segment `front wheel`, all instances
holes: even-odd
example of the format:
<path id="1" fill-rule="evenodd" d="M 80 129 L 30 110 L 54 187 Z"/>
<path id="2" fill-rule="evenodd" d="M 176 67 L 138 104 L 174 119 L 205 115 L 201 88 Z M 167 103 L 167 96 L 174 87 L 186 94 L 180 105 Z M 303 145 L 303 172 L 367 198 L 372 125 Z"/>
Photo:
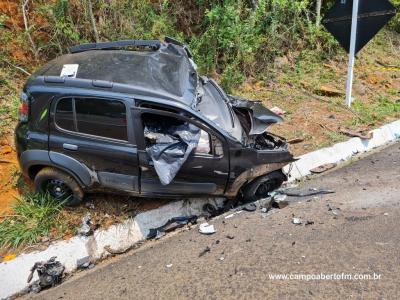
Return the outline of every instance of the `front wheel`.
<path id="1" fill-rule="evenodd" d="M 252 202 L 267 197 L 268 193 L 280 187 L 287 178 L 281 170 L 277 170 L 265 175 L 259 177 L 255 179 L 246 186 L 243 191 L 243 197 L 246 202 Z"/>
<path id="2" fill-rule="evenodd" d="M 51 197 L 57 201 L 65 201 L 66 206 L 75 206 L 81 203 L 83 198 L 84 194 L 81 188 L 74 178 L 66 173 L 55 168 L 50 167 L 46 167 L 41 170 L 38 173 L 35 177 L 34 182 L 35 188 L 37 192 L 48 193 Z"/>

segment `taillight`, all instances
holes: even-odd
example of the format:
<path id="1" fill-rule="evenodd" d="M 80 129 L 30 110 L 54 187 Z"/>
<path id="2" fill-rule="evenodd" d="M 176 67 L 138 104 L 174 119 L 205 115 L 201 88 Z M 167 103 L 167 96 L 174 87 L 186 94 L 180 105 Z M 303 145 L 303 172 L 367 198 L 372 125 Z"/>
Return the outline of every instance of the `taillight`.
<path id="1" fill-rule="evenodd" d="M 24 93 L 21 93 L 21 99 L 19 109 L 19 120 L 22 122 L 26 122 L 28 121 L 29 111 L 29 104 L 28 95 Z"/>

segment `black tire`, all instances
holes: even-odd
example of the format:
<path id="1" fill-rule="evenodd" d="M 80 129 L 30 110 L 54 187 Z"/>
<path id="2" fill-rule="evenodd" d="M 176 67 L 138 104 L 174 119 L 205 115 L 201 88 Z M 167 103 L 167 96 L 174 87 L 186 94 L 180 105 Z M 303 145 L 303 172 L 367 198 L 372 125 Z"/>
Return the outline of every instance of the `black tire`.
<path id="1" fill-rule="evenodd" d="M 47 193 L 57 201 L 65 201 L 65 205 L 70 206 L 74 206 L 79 205 L 82 201 L 84 194 L 80 186 L 73 177 L 64 172 L 52 167 L 45 167 L 38 172 L 34 179 L 34 185 L 37 192 L 43 193 Z"/>
<path id="2" fill-rule="evenodd" d="M 280 187 L 283 182 L 287 180 L 287 178 L 281 170 L 277 170 L 265 175 L 259 177 L 255 179 L 244 187 L 243 192 L 243 198 L 245 202 L 253 202 L 263 198 L 267 197 L 268 192 L 270 192 Z"/>

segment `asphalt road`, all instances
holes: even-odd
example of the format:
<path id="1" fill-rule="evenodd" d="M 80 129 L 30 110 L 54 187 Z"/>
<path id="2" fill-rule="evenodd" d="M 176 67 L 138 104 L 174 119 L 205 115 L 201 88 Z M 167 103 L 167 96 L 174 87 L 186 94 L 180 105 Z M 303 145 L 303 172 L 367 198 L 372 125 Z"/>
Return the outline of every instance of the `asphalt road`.
<path id="1" fill-rule="evenodd" d="M 400 144 L 398 143 L 350 164 L 303 183 L 301 188 L 318 187 L 333 189 L 336 193 L 315 198 L 309 197 L 298 199 L 290 197 L 293 202 L 287 207 L 268 216 L 260 211 L 252 212 L 243 212 L 229 219 L 219 218 L 212 221 L 218 232 L 210 236 L 201 235 L 197 228 L 179 233 L 155 242 L 150 242 L 136 251 L 105 261 L 94 269 L 76 274 L 61 285 L 31 297 L 40 299 L 245 299 L 400 299 L 400 229 Z M 293 215 L 305 221 L 312 221 L 310 225 L 292 225 Z M 279 274 L 292 276 L 292 279 L 275 280 L 270 277 Z M 316 280 L 323 275 L 337 277 L 329 280 Z M 364 281 L 353 277 L 372 276 Z M 211 249 L 203 255 L 199 256 L 207 246 Z M 338 279 L 346 273 L 347 279 Z"/>

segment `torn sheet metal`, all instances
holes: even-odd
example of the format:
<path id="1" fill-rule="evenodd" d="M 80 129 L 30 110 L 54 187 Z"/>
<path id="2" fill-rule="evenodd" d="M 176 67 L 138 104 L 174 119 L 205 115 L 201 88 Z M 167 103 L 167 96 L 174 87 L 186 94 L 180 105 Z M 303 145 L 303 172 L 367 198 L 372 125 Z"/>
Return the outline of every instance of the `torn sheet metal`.
<path id="1" fill-rule="evenodd" d="M 172 181 L 192 151 L 197 147 L 201 134 L 199 128 L 189 123 L 184 123 L 183 125 L 175 126 L 171 126 L 167 128 L 163 128 L 160 126 L 145 126 L 144 133 L 146 139 L 152 142 L 145 148 L 152 161 L 157 174 L 162 184 L 167 185 Z"/>
<path id="2" fill-rule="evenodd" d="M 237 114 L 241 115 L 247 119 L 250 126 L 244 129 L 248 132 L 248 135 L 258 135 L 264 133 L 270 125 L 284 121 L 283 118 L 270 110 L 266 108 L 258 101 L 249 101 L 240 97 L 228 95 L 230 103 Z"/>

